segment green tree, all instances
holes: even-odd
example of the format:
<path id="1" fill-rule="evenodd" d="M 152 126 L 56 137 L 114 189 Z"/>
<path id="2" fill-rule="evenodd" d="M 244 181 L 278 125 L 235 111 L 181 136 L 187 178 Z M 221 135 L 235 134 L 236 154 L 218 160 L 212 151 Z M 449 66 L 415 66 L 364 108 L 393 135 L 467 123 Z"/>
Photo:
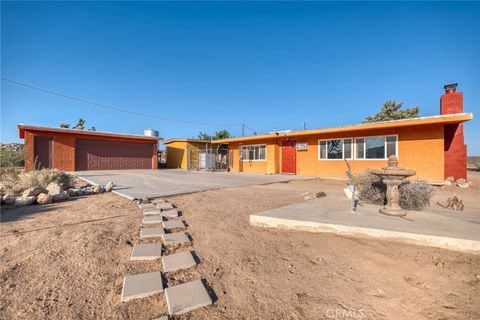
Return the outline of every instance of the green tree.
<path id="1" fill-rule="evenodd" d="M 198 139 L 203 140 L 212 140 L 225 139 L 230 137 L 231 136 L 228 130 L 224 129 L 219 131 L 218 132 L 217 130 L 213 136 L 212 136 L 206 133 L 202 132 L 201 131 L 198 135 Z"/>
<path id="2" fill-rule="evenodd" d="M 60 124 L 60 128 L 70 128 L 70 124 L 65 123 L 61 123 L 63 124 Z"/>
<path id="3" fill-rule="evenodd" d="M 363 123 L 369 123 L 383 121 L 404 119 L 415 118 L 419 116 L 419 107 L 417 106 L 401 110 L 403 103 L 396 103 L 393 99 L 385 102 L 380 112 L 374 115 L 366 117 Z"/>

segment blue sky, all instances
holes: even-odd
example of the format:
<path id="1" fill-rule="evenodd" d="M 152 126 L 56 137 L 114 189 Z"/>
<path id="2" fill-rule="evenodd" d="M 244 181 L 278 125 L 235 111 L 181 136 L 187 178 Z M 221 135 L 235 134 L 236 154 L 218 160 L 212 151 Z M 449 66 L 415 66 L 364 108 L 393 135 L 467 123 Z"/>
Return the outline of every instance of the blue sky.
<path id="1" fill-rule="evenodd" d="M 465 125 L 466 137 L 470 155 L 480 155 L 480 4 L 453 2 L 392 3 L 264 2 L 260 3 L 214 2 L 207 3 L 125 2 L 1 2 L 1 76 L 10 79 L 109 105 L 171 118 L 222 124 L 246 124 L 260 133 L 275 129 L 300 129 L 304 120 L 308 128 L 327 127 L 361 122 L 365 117 L 378 111 L 387 99 L 404 102 L 406 107 L 420 105 L 422 116 L 437 115 L 444 84 L 458 82 L 460 91 L 464 92 L 465 111 L 473 112 L 476 118 Z M 24 88 L 1 81 L 1 142 L 19 141 L 16 123 L 56 126 L 63 122 L 75 123 L 80 116 L 99 130 L 142 134 L 144 128 L 158 128 L 162 137 L 194 137 L 201 131 L 210 133 L 225 128 L 235 135 L 242 134 L 239 126 L 210 126 L 163 121 L 110 111 Z"/>

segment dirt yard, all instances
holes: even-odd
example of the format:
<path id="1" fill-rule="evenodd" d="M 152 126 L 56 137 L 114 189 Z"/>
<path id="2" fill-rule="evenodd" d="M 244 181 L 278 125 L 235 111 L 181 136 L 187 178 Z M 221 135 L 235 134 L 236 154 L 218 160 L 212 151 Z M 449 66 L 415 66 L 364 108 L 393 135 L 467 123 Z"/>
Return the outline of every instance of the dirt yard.
<path id="1" fill-rule="evenodd" d="M 193 247 L 201 262 L 196 268 L 167 275 L 166 279 L 169 285 L 203 277 L 216 294 L 215 304 L 184 315 L 179 319 L 326 319 L 366 319 L 480 319 L 480 256 L 471 254 L 365 238 L 352 238 L 326 234 L 273 230 L 251 227 L 248 221 L 249 214 L 304 200 L 301 194 L 306 191 L 330 191 L 343 187 L 343 181 L 310 180 L 251 187 L 235 188 L 171 197 L 171 201 L 182 209 L 189 233 L 193 239 Z M 120 303 L 123 275 L 160 269 L 160 262 L 129 262 L 133 242 L 138 244 L 141 213 L 135 204 L 115 194 L 101 194 L 57 204 L 19 209 L 3 207 L 1 216 L 0 319 L 151 319 L 167 313 L 163 294 L 125 303 Z M 478 201 L 480 182 L 466 190 L 446 188 L 435 197 L 439 199 L 454 191 L 469 201 Z"/>

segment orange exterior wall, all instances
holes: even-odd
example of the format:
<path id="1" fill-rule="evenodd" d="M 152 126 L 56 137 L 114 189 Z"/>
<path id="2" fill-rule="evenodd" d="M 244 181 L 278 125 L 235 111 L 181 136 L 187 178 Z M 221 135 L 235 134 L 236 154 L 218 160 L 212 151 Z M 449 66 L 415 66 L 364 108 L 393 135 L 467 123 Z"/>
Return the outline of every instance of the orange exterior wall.
<path id="1" fill-rule="evenodd" d="M 188 146 L 188 142 L 184 141 L 178 141 L 176 142 L 172 142 L 168 144 L 166 148 L 167 152 L 167 168 L 172 169 L 180 168 L 186 170 L 188 169 L 188 162 L 187 164 L 188 158 L 187 154 Z"/>
<path id="2" fill-rule="evenodd" d="M 150 141 L 138 140 L 119 137 L 111 137 L 105 138 L 98 136 L 87 136 L 63 133 L 55 132 L 47 132 L 32 130 L 25 130 L 25 170 L 34 170 L 35 155 L 34 136 L 45 136 L 52 137 L 53 148 L 52 166 L 53 168 L 65 171 L 75 171 L 75 150 L 76 138 L 82 138 L 92 140 L 103 140 L 118 141 L 152 143 L 152 169 L 156 169 L 158 162 L 157 144 Z"/>
<path id="3" fill-rule="evenodd" d="M 384 129 L 333 134 L 327 134 L 298 137 L 291 137 L 292 141 L 308 143 L 308 151 L 296 151 L 296 175 L 334 177 L 346 177 L 345 171 L 346 167 L 344 160 L 318 160 L 318 140 L 323 139 L 349 138 L 388 135 L 398 135 L 398 157 L 400 166 L 411 168 L 417 171 L 417 175 L 413 177 L 432 181 L 444 179 L 444 126 L 440 124 L 432 125 Z M 231 172 L 251 172 L 272 174 L 281 172 L 281 145 L 284 138 L 257 140 L 251 142 L 243 141 L 243 145 L 254 144 L 267 144 L 267 161 L 239 161 L 239 143 L 235 142 L 229 145 L 233 158 Z M 353 172 L 360 172 L 367 169 L 383 167 L 387 165 L 387 160 L 348 160 Z"/>

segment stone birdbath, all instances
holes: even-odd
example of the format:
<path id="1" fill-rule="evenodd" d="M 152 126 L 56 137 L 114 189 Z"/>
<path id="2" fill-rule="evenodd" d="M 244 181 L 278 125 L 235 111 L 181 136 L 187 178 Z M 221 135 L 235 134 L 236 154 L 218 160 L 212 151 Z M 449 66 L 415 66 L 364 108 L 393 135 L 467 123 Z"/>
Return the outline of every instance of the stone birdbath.
<path id="1" fill-rule="evenodd" d="M 399 186 L 407 177 L 415 175 L 417 173 L 414 170 L 398 167 L 398 160 L 395 155 L 391 155 L 388 159 L 388 166 L 381 169 L 375 169 L 370 172 L 380 177 L 387 187 L 386 193 L 387 203 L 383 208 L 379 209 L 379 213 L 392 216 L 404 216 L 408 213 L 400 207 L 399 202 L 400 199 Z"/>

